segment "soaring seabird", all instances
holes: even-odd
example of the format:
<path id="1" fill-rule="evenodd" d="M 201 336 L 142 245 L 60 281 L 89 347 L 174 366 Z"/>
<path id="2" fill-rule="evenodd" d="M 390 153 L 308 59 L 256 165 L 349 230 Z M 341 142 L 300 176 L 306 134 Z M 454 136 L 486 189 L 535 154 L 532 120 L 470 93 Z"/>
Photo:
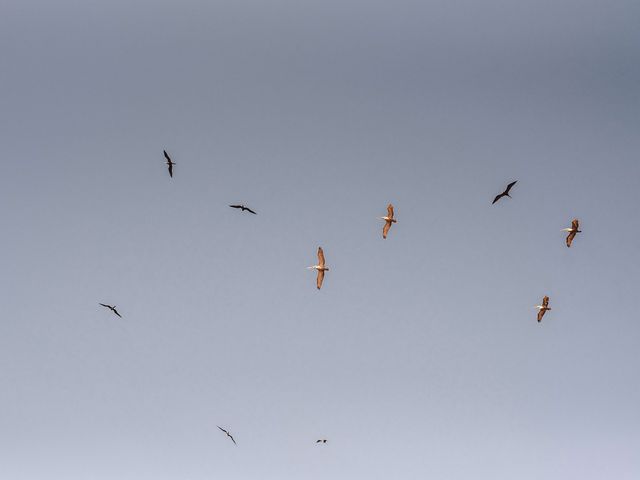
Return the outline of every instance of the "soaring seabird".
<path id="1" fill-rule="evenodd" d="M 535 307 L 539 309 L 539 311 L 537 317 L 537 321 L 540 323 L 546 311 L 551 310 L 551 307 L 548 306 L 549 302 L 549 298 L 548 296 L 544 296 L 542 301 L 542 305 L 538 305 Z"/>
<path id="2" fill-rule="evenodd" d="M 493 204 L 495 204 L 498 200 L 504 196 L 511 198 L 509 194 L 509 192 L 513 186 L 517 183 L 517 180 L 516 180 L 507 185 L 506 189 L 500 194 L 495 197 L 492 203 Z"/>
<path id="3" fill-rule="evenodd" d="M 383 238 L 386 239 L 390 228 L 391 228 L 392 223 L 397 223 L 397 222 L 394 218 L 394 208 L 392 204 L 389 204 L 387 208 L 387 216 L 383 217 L 379 217 L 384 220 L 385 220 L 385 226 L 384 224 L 382 235 L 383 233 Z"/>
<path id="4" fill-rule="evenodd" d="M 121 318 L 122 318 L 121 316 L 116 309 L 116 306 L 113 306 L 105 304 L 100 303 L 100 305 L 109 309 L 116 315 Z"/>
<path id="5" fill-rule="evenodd" d="M 318 260 L 318 264 L 313 266 L 307 267 L 309 269 L 317 269 L 317 287 L 318 291 L 321 288 L 324 277 L 324 272 L 329 270 L 329 268 L 325 266 L 325 259 L 323 251 L 321 247 L 318 247 L 318 253 L 317 251 Z"/>
<path id="6" fill-rule="evenodd" d="M 577 233 L 582 233 L 579 229 L 579 220 L 577 219 L 573 219 L 572 224 L 573 225 L 569 228 L 562 229 L 562 231 L 564 231 L 569 232 L 567 237 L 566 238 L 566 243 L 567 247 L 571 247 L 571 244 L 573 240 Z"/>
<path id="7" fill-rule="evenodd" d="M 220 430 L 224 432 L 233 442 L 233 443 L 237 445 L 237 444 L 234 439 L 232 435 L 226 430 L 219 426 L 217 426 Z"/>
<path id="8" fill-rule="evenodd" d="M 327 440 L 325 439 L 319 439 L 315 442 L 318 443 L 322 443 L 326 444 L 327 442 Z"/>
<path id="9" fill-rule="evenodd" d="M 166 162 L 165 162 L 168 167 L 168 171 L 170 175 L 171 179 L 172 177 L 173 169 L 173 165 L 175 165 L 175 164 L 171 159 L 167 153 L 166 150 L 163 150 L 164 156 L 166 160 Z"/>
<path id="10" fill-rule="evenodd" d="M 249 208 L 243 205 L 229 205 L 229 207 L 237 209 L 241 209 L 244 213 L 244 211 L 247 211 L 253 214 L 256 214 L 256 212 Z"/>

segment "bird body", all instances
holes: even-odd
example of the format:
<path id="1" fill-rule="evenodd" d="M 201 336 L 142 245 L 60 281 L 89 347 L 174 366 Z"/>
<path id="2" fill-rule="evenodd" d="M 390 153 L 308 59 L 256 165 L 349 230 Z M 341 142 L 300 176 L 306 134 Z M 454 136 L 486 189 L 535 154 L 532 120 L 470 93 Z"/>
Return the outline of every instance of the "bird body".
<path id="1" fill-rule="evenodd" d="M 329 268 L 325 266 L 325 259 L 323 251 L 321 247 L 318 247 L 318 251 L 317 253 L 318 259 L 318 263 L 319 264 L 307 267 L 309 269 L 313 269 L 317 270 L 317 290 L 321 289 L 324 277 L 324 272 L 329 270 Z"/>
<path id="2" fill-rule="evenodd" d="M 501 198 L 505 196 L 506 196 L 510 198 L 512 197 L 509 195 L 509 193 L 511 189 L 517 182 L 517 180 L 516 180 L 507 185 L 506 189 L 501 193 L 496 196 L 493 201 L 492 204 L 494 204 Z"/>
<path id="3" fill-rule="evenodd" d="M 573 219 L 572 222 L 572 226 L 569 228 L 565 228 L 561 230 L 569 233 L 568 234 L 566 238 L 566 243 L 567 247 L 571 247 L 572 242 L 575 237 L 577 233 L 583 233 L 579 229 L 579 220 L 577 219 Z"/>
<path id="4" fill-rule="evenodd" d="M 116 306 L 112 306 L 107 304 L 104 304 L 100 303 L 100 305 L 111 310 L 114 314 L 121 318 L 122 318 L 121 316 L 116 309 Z"/>
<path id="5" fill-rule="evenodd" d="M 544 296 L 543 298 L 542 305 L 538 305 L 535 307 L 539 309 L 537 317 L 537 321 L 540 323 L 546 311 L 551 310 L 551 307 L 548 306 L 549 302 L 549 298 L 548 296 Z"/>
<path id="6" fill-rule="evenodd" d="M 164 156 L 166 160 L 166 162 L 165 162 L 168 167 L 168 171 L 170 175 L 171 179 L 173 175 L 173 165 L 175 165 L 175 162 L 173 162 L 167 153 L 166 150 L 163 150 Z"/>
<path id="7" fill-rule="evenodd" d="M 380 218 L 384 220 L 385 220 L 385 225 L 383 227 L 383 239 L 386 239 L 389 231 L 393 223 L 397 223 L 397 220 L 394 219 L 394 208 L 392 204 L 389 204 L 387 208 L 387 216 L 381 217 Z"/>
<path id="8" fill-rule="evenodd" d="M 256 212 L 249 208 L 243 205 L 229 205 L 229 207 L 237 209 L 241 209 L 242 212 L 247 211 L 255 215 L 256 213 Z"/>

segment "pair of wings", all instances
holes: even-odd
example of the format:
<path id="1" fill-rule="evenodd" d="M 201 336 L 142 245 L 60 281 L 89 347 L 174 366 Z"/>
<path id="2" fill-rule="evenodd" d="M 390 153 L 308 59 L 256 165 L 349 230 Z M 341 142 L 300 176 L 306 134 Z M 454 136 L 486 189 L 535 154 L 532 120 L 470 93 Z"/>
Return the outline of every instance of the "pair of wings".
<path id="1" fill-rule="evenodd" d="M 232 435 L 226 430 L 221 427 L 218 426 L 218 428 L 228 436 L 233 442 L 233 443 L 237 445 L 237 444 L 234 439 Z"/>
<path id="2" fill-rule="evenodd" d="M 509 184 L 507 186 L 504 192 L 503 192 L 495 197 L 492 203 L 493 204 L 495 204 L 498 200 L 504 196 L 508 195 L 508 194 L 510 190 L 517 182 L 517 180 L 513 182 L 512 182 Z"/>
<path id="3" fill-rule="evenodd" d="M 325 259 L 323 251 L 321 247 L 318 247 L 317 258 L 318 256 L 318 264 L 321 268 L 325 266 Z M 317 273 L 317 289 L 321 289 L 324 277 L 324 270 L 318 268 Z"/>
<path id="4" fill-rule="evenodd" d="M 167 161 L 168 169 L 170 176 L 172 179 L 172 174 L 173 166 L 174 164 L 169 156 L 166 151 L 167 150 L 163 150 L 164 156 Z"/>
<path id="5" fill-rule="evenodd" d="M 542 305 L 544 308 L 540 309 L 537 316 L 537 320 L 539 323 L 546 312 L 546 307 L 548 307 L 549 302 L 549 298 L 548 296 L 544 296 L 543 298 Z"/>
<path id="6" fill-rule="evenodd" d="M 394 216 L 394 212 L 393 205 L 389 204 L 387 208 L 387 216 L 388 220 L 386 220 L 385 224 L 383 227 L 383 237 L 385 240 L 390 229 L 392 224 L 392 220 Z"/>
<path id="7" fill-rule="evenodd" d="M 576 235 L 579 228 L 579 220 L 575 218 L 572 222 L 571 230 L 568 235 L 566 239 L 566 243 L 567 247 L 570 247 L 573 240 Z"/>

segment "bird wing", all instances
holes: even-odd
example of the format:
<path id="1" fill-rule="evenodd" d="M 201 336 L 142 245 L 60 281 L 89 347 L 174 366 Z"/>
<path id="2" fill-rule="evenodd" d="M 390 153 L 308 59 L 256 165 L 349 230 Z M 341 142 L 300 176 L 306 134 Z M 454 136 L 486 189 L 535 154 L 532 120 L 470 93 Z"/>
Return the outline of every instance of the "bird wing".
<path id="1" fill-rule="evenodd" d="M 118 312 L 114 306 L 112 309 L 112 310 L 118 317 L 122 318 L 120 314 Z"/>
<path id="2" fill-rule="evenodd" d="M 227 434 L 231 439 L 236 446 L 237 444 L 235 440 L 232 435 L 227 433 Z"/>
<path id="3" fill-rule="evenodd" d="M 219 426 L 216 427 L 218 428 L 225 433 L 228 433 L 226 430 Z"/>
<path id="4" fill-rule="evenodd" d="M 579 220 L 577 219 L 573 219 L 572 224 L 572 229 L 574 230 L 578 230 L 579 228 Z"/>
<path id="5" fill-rule="evenodd" d="M 541 322 L 542 318 L 544 315 L 546 311 L 545 309 L 540 309 L 538 312 L 537 317 L 537 321 L 540 322 Z"/>
<path id="6" fill-rule="evenodd" d="M 574 230 L 575 231 L 571 231 L 566 238 L 566 243 L 567 247 L 570 247 L 573 240 L 576 235 L 576 231 Z"/>
<path id="7" fill-rule="evenodd" d="M 507 185 L 507 187 L 504 194 L 509 193 L 509 192 L 513 186 L 517 183 L 517 180 L 516 180 Z"/>
<path id="8" fill-rule="evenodd" d="M 171 162 L 171 159 L 167 153 L 166 150 L 163 150 L 164 156 L 165 157 L 167 161 Z"/>
<path id="9" fill-rule="evenodd" d="M 319 440 L 316 441 L 316 443 L 319 443 L 323 441 L 319 439 Z"/>
<path id="10" fill-rule="evenodd" d="M 492 203 L 493 204 L 494 204 L 503 196 L 505 195 L 502 193 L 500 194 L 498 194 L 494 199 Z"/>
<path id="11" fill-rule="evenodd" d="M 325 259 L 323 251 L 321 247 L 318 247 L 318 251 L 317 253 L 319 264 L 319 266 L 324 266 L 325 264 Z"/>
<path id="12" fill-rule="evenodd" d="M 173 174 L 172 176 L 173 164 L 171 163 L 169 163 L 168 168 L 169 173 L 171 178 L 172 178 Z"/>
<path id="13" fill-rule="evenodd" d="M 546 307 L 547 307 L 549 302 L 549 298 L 548 296 L 544 296 L 542 303 L 543 306 Z"/>
<path id="14" fill-rule="evenodd" d="M 241 206 L 243 205 L 229 205 L 229 207 L 238 209 L 243 207 Z"/>
<path id="15" fill-rule="evenodd" d="M 101 306 L 108 308 L 113 308 L 109 305 L 100 303 Z"/>
<path id="16" fill-rule="evenodd" d="M 391 227 L 392 222 L 389 220 L 388 219 L 383 227 L 383 238 L 386 239 L 388 232 Z"/>
<path id="17" fill-rule="evenodd" d="M 256 212 L 251 209 L 247 207 L 245 207 L 246 210 L 253 214 L 256 214 Z"/>
<path id="18" fill-rule="evenodd" d="M 386 215 L 390 218 L 393 218 L 394 216 L 394 209 L 392 204 L 389 204 L 387 208 L 387 211 L 388 215 Z"/>
<path id="19" fill-rule="evenodd" d="M 321 289 L 324 277 L 324 270 L 318 270 L 317 273 L 317 288 L 318 290 Z"/>

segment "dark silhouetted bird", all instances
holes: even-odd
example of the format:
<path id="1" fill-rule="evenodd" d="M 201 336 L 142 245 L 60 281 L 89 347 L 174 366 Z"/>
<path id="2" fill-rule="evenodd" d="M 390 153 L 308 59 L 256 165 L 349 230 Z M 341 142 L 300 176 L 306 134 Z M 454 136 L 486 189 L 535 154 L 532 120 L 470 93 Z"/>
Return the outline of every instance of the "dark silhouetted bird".
<path id="1" fill-rule="evenodd" d="M 121 316 L 116 309 L 116 306 L 112 306 L 105 304 L 100 303 L 100 305 L 111 310 L 114 314 L 121 318 L 122 318 Z"/>
<path id="2" fill-rule="evenodd" d="M 171 179 L 173 175 L 173 167 L 175 164 L 171 159 L 167 153 L 166 150 L 163 150 L 164 156 L 166 160 L 166 162 L 165 162 L 168 167 L 168 171 L 170 175 Z"/>
<path id="3" fill-rule="evenodd" d="M 511 198 L 510 194 L 509 193 L 511 189 L 517 182 L 517 180 L 507 185 L 506 189 L 500 194 L 495 197 L 492 203 L 493 204 L 495 204 L 498 200 L 504 196 Z"/>
<path id="4" fill-rule="evenodd" d="M 241 209 L 244 213 L 244 211 L 247 211 L 253 214 L 256 214 L 256 212 L 249 208 L 243 205 L 229 205 L 229 207 L 237 209 Z"/>
<path id="5" fill-rule="evenodd" d="M 232 435 L 226 430 L 219 426 L 217 426 L 220 430 L 224 432 L 233 442 L 233 443 L 237 445 Z"/>

